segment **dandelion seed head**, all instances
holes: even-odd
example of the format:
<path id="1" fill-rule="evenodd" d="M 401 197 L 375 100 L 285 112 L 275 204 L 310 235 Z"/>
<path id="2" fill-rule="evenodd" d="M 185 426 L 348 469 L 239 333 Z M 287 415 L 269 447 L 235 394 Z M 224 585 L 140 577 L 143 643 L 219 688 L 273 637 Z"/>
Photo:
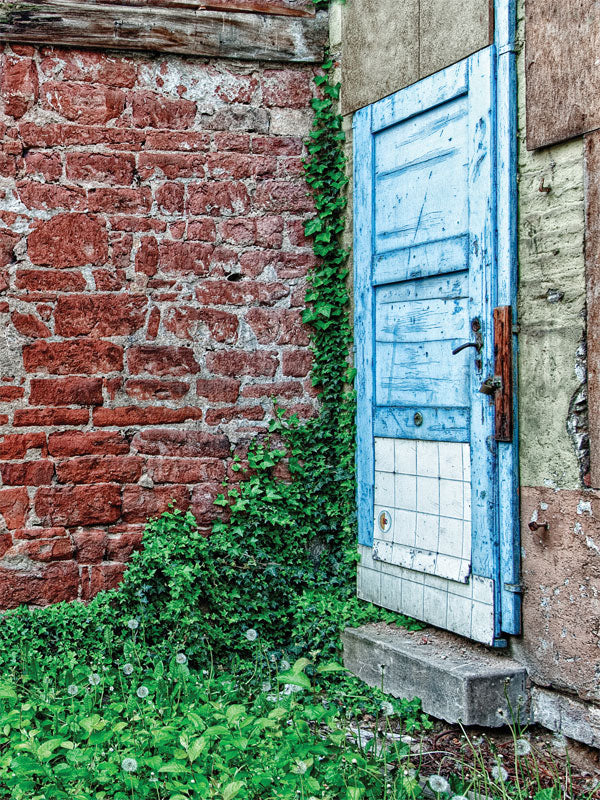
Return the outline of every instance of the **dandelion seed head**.
<path id="1" fill-rule="evenodd" d="M 123 665 L 122 670 L 125 675 L 131 675 L 134 671 L 134 667 L 131 663 L 127 663 Z"/>
<path id="2" fill-rule="evenodd" d="M 308 766 L 305 762 L 301 760 L 297 760 L 296 763 L 296 770 L 297 774 L 304 774 L 308 771 Z"/>
<path id="3" fill-rule="evenodd" d="M 506 781 L 508 777 L 508 772 L 501 765 L 497 765 L 492 768 L 491 773 L 494 780 L 498 782 L 502 782 L 502 783 Z"/>
<path id="4" fill-rule="evenodd" d="M 97 673 L 94 673 L 90 674 L 88 679 L 90 684 L 93 686 L 96 686 L 100 684 L 101 680 L 101 676 Z"/>
<path id="5" fill-rule="evenodd" d="M 531 746 L 528 740 L 524 739 L 518 739 L 515 744 L 515 754 L 522 757 L 530 754 L 531 750 Z"/>
<path id="6" fill-rule="evenodd" d="M 290 670 L 291 666 L 289 662 L 286 660 L 282 660 L 280 663 L 280 668 L 282 671 L 286 671 Z"/>
<path id="7" fill-rule="evenodd" d="M 264 693 L 270 692 L 272 687 L 270 682 L 266 681 L 262 683 L 261 688 L 262 692 L 266 692 Z"/>
<path id="8" fill-rule="evenodd" d="M 394 709 L 392 704 L 388 701 L 384 701 L 381 705 L 381 709 L 382 713 L 386 716 L 390 716 L 394 713 Z"/>
<path id="9" fill-rule="evenodd" d="M 183 665 L 187 663 L 187 656 L 182 652 L 181 652 L 177 654 L 175 659 L 177 664 Z"/>
<path id="10" fill-rule="evenodd" d="M 258 632 L 254 629 L 250 628 L 245 632 L 245 636 L 247 640 L 251 642 L 255 641 L 258 637 Z"/>
<path id="11" fill-rule="evenodd" d="M 72 684 L 67 687 L 67 691 L 69 695 L 74 697 L 78 694 L 79 688 L 76 684 Z"/>
<path id="12" fill-rule="evenodd" d="M 137 696 L 141 699 L 148 697 L 149 693 L 149 691 L 147 687 L 142 685 L 143 686 L 138 687 L 138 688 L 136 692 Z"/>
<path id="13" fill-rule="evenodd" d="M 428 781 L 429 786 L 432 791 L 437 794 L 446 793 L 450 791 L 450 785 L 446 779 L 442 775 L 433 775 L 429 776 Z"/>
<path id="14" fill-rule="evenodd" d="M 130 630 L 134 631 L 138 629 L 139 625 L 139 623 L 137 619 L 133 618 L 127 622 L 127 626 Z"/>
<path id="15" fill-rule="evenodd" d="M 128 773 L 133 773 L 137 771 L 138 765 L 136 758 L 125 757 L 122 761 L 121 765 L 123 770 Z"/>

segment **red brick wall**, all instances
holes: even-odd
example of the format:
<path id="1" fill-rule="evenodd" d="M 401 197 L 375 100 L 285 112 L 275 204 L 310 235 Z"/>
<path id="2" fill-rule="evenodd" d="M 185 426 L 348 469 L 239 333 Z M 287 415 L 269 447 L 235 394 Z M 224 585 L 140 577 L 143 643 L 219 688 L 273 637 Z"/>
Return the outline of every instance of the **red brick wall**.
<path id="1" fill-rule="evenodd" d="M 231 453 L 269 423 L 273 394 L 302 417 L 314 413 L 316 400 L 310 386 L 308 335 L 301 323 L 305 276 L 314 259 L 303 234 L 303 221 L 312 209 L 301 170 L 302 142 L 310 124 L 311 70 L 303 67 L 270 68 L 169 57 L 133 57 L 15 46 L 4 51 L 0 65 L 0 137 L 0 307 L 2 339 L 0 349 L 0 607 L 85 598 L 118 582 L 127 559 L 140 542 L 144 521 L 175 500 L 180 508 L 190 507 L 202 526 L 209 527 Z"/>

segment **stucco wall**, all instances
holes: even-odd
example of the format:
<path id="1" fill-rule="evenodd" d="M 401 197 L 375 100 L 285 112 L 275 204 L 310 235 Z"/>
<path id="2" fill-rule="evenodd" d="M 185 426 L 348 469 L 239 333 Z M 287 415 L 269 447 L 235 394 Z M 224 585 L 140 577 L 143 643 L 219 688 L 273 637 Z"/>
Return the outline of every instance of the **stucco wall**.
<path id="1" fill-rule="evenodd" d="M 600 511 L 597 492 L 585 488 L 590 476 L 587 452 L 585 229 L 584 150 L 582 138 L 528 153 L 525 146 L 525 61 L 522 49 L 518 61 L 519 99 L 519 395 L 523 595 L 523 637 L 512 641 L 514 654 L 527 666 L 533 681 L 600 702 L 599 676 L 600 638 Z M 524 0 L 519 1 L 519 42 L 524 40 Z M 549 531 L 529 531 L 530 521 L 549 522 Z"/>

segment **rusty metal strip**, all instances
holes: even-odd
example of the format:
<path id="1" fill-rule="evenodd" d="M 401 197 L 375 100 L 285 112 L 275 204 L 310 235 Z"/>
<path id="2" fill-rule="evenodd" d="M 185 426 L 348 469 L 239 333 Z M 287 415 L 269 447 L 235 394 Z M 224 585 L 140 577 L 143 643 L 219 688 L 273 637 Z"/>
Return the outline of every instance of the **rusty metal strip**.
<path id="1" fill-rule="evenodd" d="M 513 437 L 513 383 L 512 310 L 511 306 L 502 306 L 494 309 L 494 347 L 495 365 L 494 374 L 501 379 L 501 387 L 495 394 L 495 439 L 499 442 L 511 442 Z"/>

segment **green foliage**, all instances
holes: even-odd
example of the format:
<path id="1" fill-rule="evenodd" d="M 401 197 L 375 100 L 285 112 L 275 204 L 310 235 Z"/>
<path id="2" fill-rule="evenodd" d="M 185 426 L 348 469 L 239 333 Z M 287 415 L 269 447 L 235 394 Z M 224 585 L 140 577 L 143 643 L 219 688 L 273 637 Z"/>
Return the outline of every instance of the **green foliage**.
<path id="1" fill-rule="evenodd" d="M 5 673 L 0 684 L 0 796 L 21 800 L 124 800 L 145 798 L 243 800 L 260 797 L 287 800 L 317 795 L 324 800 L 374 800 L 385 795 L 385 757 L 349 739 L 345 723 L 334 705 L 321 702 L 313 693 L 318 673 L 324 678 L 343 669 L 333 662 L 315 669 L 307 659 L 300 659 L 284 673 L 265 673 L 261 690 L 256 692 L 229 675 L 191 673 L 184 652 L 172 652 L 168 658 L 149 661 L 137 629 L 129 630 L 124 659 L 117 665 L 111 658 L 99 659 L 91 669 L 79 662 L 41 680 L 27 670 L 21 675 Z M 398 775 L 395 781 L 399 792 L 388 796 L 404 796 L 405 777 Z M 401 745 L 397 754 L 407 755 L 408 749 Z M 312 679 L 306 672 L 312 667 Z"/>

